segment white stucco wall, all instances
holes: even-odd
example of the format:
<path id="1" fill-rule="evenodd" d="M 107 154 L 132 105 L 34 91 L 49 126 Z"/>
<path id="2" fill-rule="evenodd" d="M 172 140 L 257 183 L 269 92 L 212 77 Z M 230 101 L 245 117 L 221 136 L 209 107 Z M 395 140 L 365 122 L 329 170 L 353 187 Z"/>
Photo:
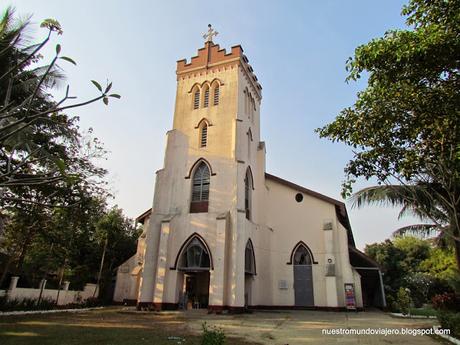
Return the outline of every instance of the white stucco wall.
<path id="1" fill-rule="evenodd" d="M 155 190 L 151 217 L 145 228 L 145 245 L 139 246 L 137 256 L 142 258 L 143 269 L 140 278 L 118 274 L 116 294 L 118 298 L 135 295 L 134 290 L 139 290 L 139 303 L 177 304 L 184 284 L 183 273 L 174 268 L 176 259 L 184 243 L 194 234 L 198 234 L 210 249 L 213 266 L 210 272 L 210 305 L 237 307 L 244 307 L 244 293 L 250 294 L 250 304 L 256 306 L 294 306 L 293 266 L 288 264 L 294 246 L 302 240 L 313 253 L 313 286 L 315 306 L 332 307 L 344 306 L 344 283 L 354 283 L 357 290 L 356 277 L 349 264 L 347 232 L 337 220 L 336 211 L 337 202 L 331 202 L 265 176 L 265 145 L 260 138 L 260 93 L 245 62 L 237 60 L 194 70 L 178 76 L 173 128 L 167 134 L 164 167 L 156 173 Z M 193 169 L 202 157 L 211 169 L 208 213 L 190 213 L 190 205 Z M 215 80 L 220 83 L 220 104 L 193 109 L 193 90 Z M 245 278 L 244 265 L 245 246 L 250 238 L 253 244 L 256 262 L 256 275 Z M 248 221 L 245 214 L 245 176 L 250 167 L 253 181 L 251 216 Z M 199 146 L 200 130 L 197 125 L 204 119 L 208 122 L 208 139 L 206 147 Z M 335 276 L 326 277 L 326 266 L 329 260 L 335 265 Z M 294 198 L 299 191 L 303 194 L 303 201 L 299 203 Z M 253 98 L 252 110 L 248 111 L 247 97 Z M 287 289 L 279 289 L 279 281 L 286 281 Z M 324 223 L 332 223 L 332 230 L 324 230 Z M 124 264 L 133 267 L 134 258 Z"/>

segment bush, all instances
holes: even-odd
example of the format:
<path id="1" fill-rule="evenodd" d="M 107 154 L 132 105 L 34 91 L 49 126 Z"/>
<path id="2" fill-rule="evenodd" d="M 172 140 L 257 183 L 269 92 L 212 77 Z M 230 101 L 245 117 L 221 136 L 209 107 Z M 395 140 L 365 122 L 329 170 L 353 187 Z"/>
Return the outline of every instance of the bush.
<path id="1" fill-rule="evenodd" d="M 7 296 L 2 296 L 0 299 L 0 311 L 4 312 L 11 311 L 22 311 L 45 310 L 50 310 L 55 308 L 55 301 L 47 298 L 42 298 L 39 304 L 36 299 L 27 298 L 21 299 L 8 299 Z"/>
<path id="2" fill-rule="evenodd" d="M 460 295 L 456 295 L 455 293 L 442 293 L 444 294 L 437 295 L 432 298 L 433 307 L 438 310 L 451 311 L 453 311 L 460 312 Z"/>
<path id="3" fill-rule="evenodd" d="M 405 284 L 410 290 L 410 296 L 416 308 L 420 308 L 425 302 L 429 301 L 429 292 L 434 284 L 434 278 L 429 276 L 428 274 L 421 273 L 417 272 L 409 275 L 404 279 L 406 284 Z"/>
<path id="4" fill-rule="evenodd" d="M 88 308 L 101 306 L 103 305 L 103 301 L 95 297 L 90 297 L 83 302 L 81 306 L 83 308 Z"/>
<path id="5" fill-rule="evenodd" d="M 401 312 L 405 315 L 409 314 L 411 304 L 411 300 L 410 295 L 408 289 L 407 289 L 400 287 L 397 293 L 397 303 Z"/>
<path id="6" fill-rule="evenodd" d="M 225 335 L 222 329 L 216 328 L 218 327 L 208 328 L 208 327 L 205 321 L 202 325 L 203 331 L 202 345 L 224 345 L 225 343 Z"/>
<path id="7" fill-rule="evenodd" d="M 450 336 L 452 336 L 456 338 L 460 338 L 460 312 L 457 312 L 457 313 L 444 310 L 439 310 L 438 315 L 438 319 L 441 325 L 441 328 L 446 329 L 450 329 Z"/>

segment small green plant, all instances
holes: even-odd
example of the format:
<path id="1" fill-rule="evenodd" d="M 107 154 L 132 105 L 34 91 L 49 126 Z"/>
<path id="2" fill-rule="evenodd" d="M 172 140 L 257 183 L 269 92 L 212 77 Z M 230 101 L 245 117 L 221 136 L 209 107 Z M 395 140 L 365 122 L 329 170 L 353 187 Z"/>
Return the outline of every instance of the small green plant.
<path id="1" fill-rule="evenodd" d="M 445 310 L 439 310 L 437 316 L 441 326 L 441 328 L 446 329 L 450 329 L 451 333 L 450 335 L 454 337 L 459 338 L 460 336 L 460 312 L 457 312 L 457 313 Z"/>
<path id="2" fill-rule="evenodd" d="M 408 289 L 402 287 L 398 289 L 397 296 L 397 302 L 402 313 L 405 315 L 409 314 L 411 303 L 410 293 L 409 293 Z"/>
<path id="3" fill-rule="evenodd" d="M 205 321 L 202 325 L 203 332 L 202 345 L 224 345 L 225 343 L 225 335 L 222 329 L 215 327 L 208 327 L 207 323 Z"/>

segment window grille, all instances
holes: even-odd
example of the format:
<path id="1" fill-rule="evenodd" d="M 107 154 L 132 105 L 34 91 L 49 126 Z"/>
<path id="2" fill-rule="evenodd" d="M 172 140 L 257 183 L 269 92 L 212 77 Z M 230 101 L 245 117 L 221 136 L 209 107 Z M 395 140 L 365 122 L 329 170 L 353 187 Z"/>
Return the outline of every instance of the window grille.
<path id="1" fill-rule="evenodd" d="M 208 201 L 209 197 L 210 173 L 208 167 L 203 161 L 196 170 L 193 178 L 192 197 L 192 202 L 203 201 Z"/>
<path id="2" fill-rule="evenodd" d="M 215 106 L 219 104 L 219 86 L 217 85 L 214 89 L 214 96 L 213 105 L 215 105 Z"/>
<path id="3" fill-rule="evenodd" d="M 193 105 L 194 109 L 198 109 L 199 107 L 200 96 L 200 92 L 198 89 L 194 94 L 194 103 Z"/>
<path id="4" fill-rule="evenodd" d="M 206 147 L 207 145 L 207 131 L 208 127 L 205 123 L 201 129 L 200 143 L 200 147 Z"/>
<path id="5" fill-rule="evenodd" d="M 207 89 L 205 90 L 204 99 L 204 107 L 208 107 L 209 105 L 209 89 Z"/>

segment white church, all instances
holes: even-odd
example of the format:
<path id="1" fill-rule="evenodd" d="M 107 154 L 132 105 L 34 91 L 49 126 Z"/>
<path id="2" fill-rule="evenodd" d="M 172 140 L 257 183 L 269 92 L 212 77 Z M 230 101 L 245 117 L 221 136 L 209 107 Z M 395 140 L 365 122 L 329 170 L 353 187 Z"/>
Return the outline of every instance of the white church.
<path id="1" fill-rule="evenodd" d="M 262 88 L 241 46 L 234 46 L 229 53 L 212 42 L 216 32 L 209 26 L 205 44 L 189 62 L 184 59 L 177 62 L 177 86 L 173 127 L 167 134 L 167 142 L 163 169 L 157 170 L 153 206 L 136 220 L 143 225 L 143 232 L 139 239 L 137 253 L 117 269 L 114 302 L 135 303 L 138 307 L 158 310 L 173 309 L 207 308 L 211 312 L 231 311 L 236 312 L 249 308 L 296 309 L 361 309 L 367 306 L 384 307 L 385 303 L 381 274 L 376 263 L 356 249 L 350 224 L 344 203 L 270 174 L 265 171 L 266 145 L 260 135 L 260 109 L 262 98 Z"/>

